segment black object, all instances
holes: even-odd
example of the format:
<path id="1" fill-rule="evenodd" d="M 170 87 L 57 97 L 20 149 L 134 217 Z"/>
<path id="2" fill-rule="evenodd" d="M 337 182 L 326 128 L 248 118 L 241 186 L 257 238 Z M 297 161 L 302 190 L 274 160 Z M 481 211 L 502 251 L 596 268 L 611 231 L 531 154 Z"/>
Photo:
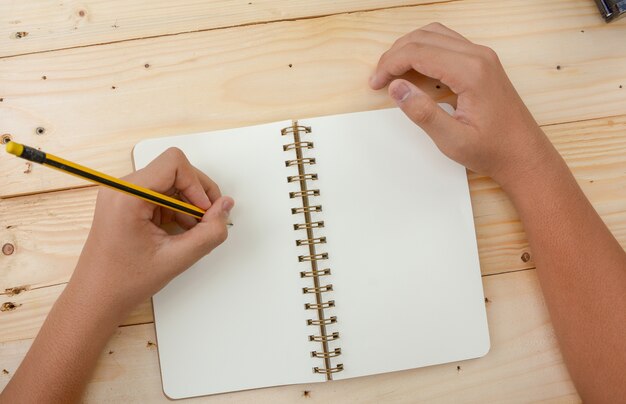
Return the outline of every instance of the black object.
<path id="1" fill-rule="evenodd" d="M 609 22 L 625 14 L 626 14 L 626 0 L 595 0 L 601 14 L 607 23 Z"/>

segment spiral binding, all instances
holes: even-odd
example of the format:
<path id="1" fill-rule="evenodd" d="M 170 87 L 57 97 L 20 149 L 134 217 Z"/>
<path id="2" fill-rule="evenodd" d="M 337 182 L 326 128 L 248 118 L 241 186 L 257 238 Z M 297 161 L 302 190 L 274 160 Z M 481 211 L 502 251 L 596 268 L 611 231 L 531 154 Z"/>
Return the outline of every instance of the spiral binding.
<path id="1" fill-rule="evenodd" d="M 311 309 L 326 308 L 335 307 L 335 302 L 334 300 L 330 300 L 330 301 L 318 304 L 316 303 L 306 303 L 305 305 L 305 309 Z"/>
<path id="2" fill-rule="evenodd" d="M 327 268 L 322 270 L 304 271 L 300 272 L 300 274 L 302 278 L 307 277 L 313 277 L 317 276 L 317 277 L 321 276 L 330 275 L 331 273 L 330 268 Z"/>
<path id="3" fill-rule="evenodd" d="M 296 240 L 296 244 L 297 246 L 301 246 L 315 244 L 322 244 L 326 243 L 326 237 L 317 237 L 319 238 L 307 239 L 302 239 Z"/>
<path id="4" fill-rule="evenodd" d="M 312 372 L 325 375 L 327 380 L 332 380 L 332 374 L 343 371 L 343 364 L 332 365 L 331 360 L 341 355 L 341 348 L 329 348 L 329 342 L 336 341 L 340 336 L 339 331 L 328 332 L 327 327 L 337 323 L 337 316 L 328 315 L 326 311 L 335 307 L 335 300 L 325 300 L 323 294 L 332 291 L 334 286 L 330 283 L 324 284 L 320 278 L 331 275 L 330 267 L 322 269 L 318 267 L 319 263 L 330 258 L 327 252 L 319 252 L 318 248 L 327 243 L 327 237 L 314 234 L 314 231 L 325 228 L 324 221 L 313 221 L 311 214 L 322 212 L 322 206 L 311 204 L 309 198 L 319 196 L 321 190 L 308 188 L 309 182 L 318 180 L 318 175 L 314 173 L 307 173 L 304 167 L 315 165 L 317 159 L 310 157 L 303 157 L 303 149 L 314 149 L 314 142 L 302 140 L 301 135 L 312 133 L 311 128 L 294 122 L 292 126 L 281 129 L 281 136 L 293 136 L 293 142 L 283 145 L 283 151 L 295 153 L 295 157 L 285 161 L 285 167 L 297 167 L 297 174 L 287 176 L 288 183 L 296 183 L 300 184 L 300 189 L 289 193 L 290 199 L 299 199 L 303 205 L 291 208 L 292 215 L 304 215 L 304 222 L 293 224 L 294 230 L 306 230 L 306 237 L 296 238 L 296 246 L 306 248 L 306 253 L 298 256 L 298 262 L 303 263 L 308 263 L 310 270 L 299 272 L 302 279 L 310 279 L 310 284 L 302 288 L 302 293 L 315 297 L 315 302 L 305 303 L 305 310 L 310 310 L 318 316 L 307 320 L 307 325 L 317 327 L 319 334 L 313 334 L 308 336 L 309 341 L 320 344 L 321 349 L 311 351 L 311 357 L 323 360 L 324 366 L 314 367 Z"/>
<path id="5" fill-rule="evenodd" d="M 321 254 L 305 255 L 298 256 L 299 262 L 311 261 L 315 261 L 324 260 L 328 259 L 328 254 L 326 253 L 319 253 Z"/>
<path id="6" fill-rule="evenodd" d="M 305 213 L 316 212 L 320 212 L 322 211 L 322 207 L 318 205 L 319 206 L 307 206 L 295 208 L 291 208 L 292 214 Z"/>
<path id="7" fill-rule="evenodd" d="M 314 147 L 314 144 L 311 142 L 302 142 L 298 141 L 296 142 L 284 145 L 283 148 L 284 151 L 295 150 L 299 150 L 303 148 L 305 148 L 310 149 Z"/>
<path id="8" fill-rule="evenodd" d="M 294 224 L 294 230 L 310 229 L 317 228 L 322 228 L 324 227 L 324 223 L 323 221 L 319 221 L 317 222 L 310 222 L 299 224 Z"/>
<path id="9" fill-rule="evenodd" d="M 322 336 L 312 335 L 309 336 L 309 341 L 323 342 L 332 341 L 333 341 L 339 338 L 339 334 L 338 332 L 334 332 L 331 334 Z"/>
<path id="10" fill-rule="evenodd" d="M 297 197 L 308 196 L 319 196 L 321 192 L 317 189 L 313 189 L 311 190 L 300 191 L 290 192 L 289 194 L 292 199 Z"/>
<path id="11" fill-rule="evenodd" d="M 331 283 L 327 285 L 316 287 L 306 287 L 302 288 L 304 294 L 308 294 L 312 293 L 314 294 L 331 291 L 333 290 L 333 287 Z"/>
<path id="12" fill-rule="evenodd" d="M 316 159 L 314 158 L 298 158 L 300 159 L 289 160 L 285 161 L 285 165 L 288 167 L 300 164 L 307 164 L 312 165 L 316 164 Z"/>
<path id="13" fill-rule="evenodd" d="M 288 176 L 287 178 L 288 182 L 300 182 L 304 180 L 317 180 L 318 178 L 317 174 L 301 174 L 303 175 Z"/>
<path id="14" fill-rule="evenodd" d="M 339 356 L 341 353 L 341 348 L 337 348 L 330 352 L 322 352 L 312 351 L 311 354 L 312 357 L 321 358 L 330 358 Z"/>
<path id="15" fill-rule="evenodd" d="M 314 367 L 313 369 L 315 373 L 321 373 L 326 374 L 328 380 L 332 380 L 332 378 L 331 374 L 339 372 L 343 370 L 343 364 L 339 364 L 335 367 L 331 368 L 324 368 Z"/>

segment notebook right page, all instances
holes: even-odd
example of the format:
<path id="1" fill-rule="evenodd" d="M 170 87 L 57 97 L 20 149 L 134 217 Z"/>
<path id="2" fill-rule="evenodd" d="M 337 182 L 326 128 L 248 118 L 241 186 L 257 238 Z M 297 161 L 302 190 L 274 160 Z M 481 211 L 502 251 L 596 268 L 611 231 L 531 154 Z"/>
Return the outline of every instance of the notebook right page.
<path id="1" fill-rule="evenodd" d="M 320 178 L 314 186 L 322 191 L 318 200 L 323 207 L 322 217 L 325 223 L 326 249 L 332 274 L 327 281 L 334 285 L 333 297 L 336 302 L 337 329 L 342 337 L 330 347 L 341 347 L 342 353 L 335 363 L 343 363 L 345 370 L 333 376 L 335 380 L 419 367 L 483 356 L 489 350 L 489 339 L 471 205 L 465 168 L 444 156 L 427 135 L 397 108 L 302 120 L 300 124 L 312 127 L 313 133 L 306 135 L 316 146 L 311 152 L 318 161 L 313 168 Z"/>

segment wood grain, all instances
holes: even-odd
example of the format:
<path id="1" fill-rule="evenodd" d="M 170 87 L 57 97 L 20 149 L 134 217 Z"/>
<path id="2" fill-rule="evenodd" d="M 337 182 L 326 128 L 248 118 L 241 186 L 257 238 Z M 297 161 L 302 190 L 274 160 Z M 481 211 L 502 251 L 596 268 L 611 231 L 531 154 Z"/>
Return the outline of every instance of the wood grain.
<path id="1" fill-rule="evenodd" d="M 90 0 L 78 2 L 71 1 L 39 0 L 35 2 L 11 0 L 0 1 L 0 57 L 134 39 L 214 29 L 226 27 L 314 17 L 333 14 L 428 3 L 446 2 L 451 0 L 355 0 L 329 1 L 292 0 L 287 1 L 271 0 L 187 0 L 172 2 L 160 0 Z M 15 35 L 19 32 L 27 32 L 27 36 Z"/>
<path id="2" fill-rule="evenodd" d="M 114 175 L 122 175 L 131 170 L 130 151 L 135 143 L 145 138 L 239 126 L 290 118 L 298 118 L 379 108 L 391 105 L 384 91 L 375 92 L 368 89 L 367 79 L 378 58 L 398 36 L 436 19 L 448 24 L 462 33 L 497 50 L 512 80 L 540 123 L 548 124 L 622 114 L 626 100 L 623 67 L 626 63 L 626 49 L 621 40 L 626 34 L 626 21 L 606 25 L 599 19 L 594 4 L 588 0 L 522 1 L 464 0 L 453 2 L 207 31 L 0 59 L 0 132 L 11 133 L 15 139 Z M 81 180 L 38 167 L 25 174 L 25 162 L 13 158 L 1 157 L 0 197 L 74 187 L 83 184 Z M 424 82 L 424 88 L 439 100 L 449 94 L 431 82 Z M 34 134 L 36 127 L 45 127 L 45 135 Z M 554 18 L 557 9 L 568 11 Z"/>
<path id="3" fill-rule="evenodd" d="M 0 245 L 11 244 L 14 252 L 10 255 L 0 255 L 0 294 L 7 289 L 26 285 L 31 289 L 68 282 L 90 228 L 95 205 L 96 187 L 89 189 L 40 194 L 25 197 L 0 200 Z"/>
<path id="4" fill-rule="evenodd" d="M 13 309 L 3 311 L 0 309 L 0 341 L 4 342 L 23 339 L 34 338 L 37 334 L 54 303 L 65 288 L 65 283 L 41 288 L 26 290 L 14 295 L 8 294 L 0 295 L 0 307 L 7 307 L 6 304 L 12 304 Z M 121 325 L 140 324 L 153 322 L 153 316 L 151 299 L 137 306 Z"/>
<path id="5" fill-rule="evenodd" d="M 555 400 L 561 403 L 580 403 L 563 363 L 544 304 L 534 270 L 483 277 L 491 339 L 491 350 L 484 358 L 337 382 L 279 387 L 198 398 L 188 402 L 227 403 L 262 402 L 292 403 L 300 400 L 307 403 L 350 402 L 374 403 L 383 402 L 413 403 L 417 402 L 442 403 L 456 402 L 471 403 L 531 402 Z M 161 390 L 157 353 L 155 347 L 147 343 L 156 341 L 152 324 L 120 328 L 104 350 L 85 396 L 85 402 L 168 402 Z M 0 343 L 0 368 L 9 371 L 8 375 L 0 373 L 0 390 L 4 387 L 21 361 L 32 341 L 23 340 Z M 304 397 L 304 391 L 309 391 L 308 397 Z"/>

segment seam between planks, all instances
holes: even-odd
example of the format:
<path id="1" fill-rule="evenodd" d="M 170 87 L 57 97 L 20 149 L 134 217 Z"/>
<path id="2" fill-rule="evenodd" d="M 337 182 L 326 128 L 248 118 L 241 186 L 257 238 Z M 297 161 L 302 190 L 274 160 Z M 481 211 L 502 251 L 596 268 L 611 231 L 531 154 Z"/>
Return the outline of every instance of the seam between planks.
<path id="1" fill-rule="evenodd" d="M 8 200 L 16 198 L 26 197 L 38 195 L 42 195 L 51 194 L 59 192 L 87 189 L 99 187 L 101 185 L 93 184 L 89 184 L 72 186 L 55 189 L 46 190 L 34 192 L 30 192 L 19 194 L 15 194 L 0 198 L 0 201 L 4 200 Z"/>
<path id="2" fill-rule="evenodd" d="M 36 54 L 48 53 L 59 51 L 120 43 L 134 41 L 188 34 L 207 32 L 225 29 L 236 28 L 285 22 L 291 22 L 305 20 L 318 19 L 338 15 L 348 15 L 358 13 L 366 13 L 379 11 L 423 6 L 438 5 L 442 5 L 459 2 L 464 0 L 447 0 L 445 1 L 435 1 L 424 3 L 391 6 L 340 12 L 298 17 L 280 19 L 268 21 L 262 21 L 228 25 L 217 27 L 175 32 L 156 35 L 152 35 L 104 42 L 99 42 L 90 44 L 71 46 L 53 49 L 21 53 L 10 55 L 0 56 L 0 59 L 5 59 Z"/>
<path id="3" fill-rule="evenodd" d="M 626 116 L 626 114 L 619 114 L 617 115 L 611 115 L 595 117 L 585 118 L 576 120 L 557 122 L 540 125 L 540 128 L 556 126 L 561 125 L 571 124 L 583 122 L 587 122 L 596 120 L 611 119 L 616 119 L 621 118 Z"/>
<path id="4" fill-rule="evenodd" d="M 119 325 L 118 324 L 118 328 L 122 328 L 135 326 L 144 325 L 154 324 L 154 321 L 146 321 L 148 322 L 143 322 L 131 323 Z"/>
<path id="5" fill-rule="evenodd" d="M 518 269 L 511 270 L 507 270 L 499 272 L 487 274 L 481 274 L 481 278 L 483 277 L 487 277 L 505 274 L 507 274 L 525 271 L 532 270 L 536 270 L 536 266 L 530 266 L 530 267 Z"/>
<path id="6" fill-rule="evenodd" d="M 37 286 L 33 287 L 27 286 L 27 288 L 16 293 L 11 291 L 11 290 L 15 288 L 19 288 L 22 286 L 16 286 L 11 288 L 7 288 L 4 292 L 0 292 L 0 296 L 6 296 L 8 297 L 17 295 L 21 293 L 45 288 L 58 286 L 67 284 L 69 282 L 58 282 L 60 283 L 56 283 L 47 285 Z"/>

